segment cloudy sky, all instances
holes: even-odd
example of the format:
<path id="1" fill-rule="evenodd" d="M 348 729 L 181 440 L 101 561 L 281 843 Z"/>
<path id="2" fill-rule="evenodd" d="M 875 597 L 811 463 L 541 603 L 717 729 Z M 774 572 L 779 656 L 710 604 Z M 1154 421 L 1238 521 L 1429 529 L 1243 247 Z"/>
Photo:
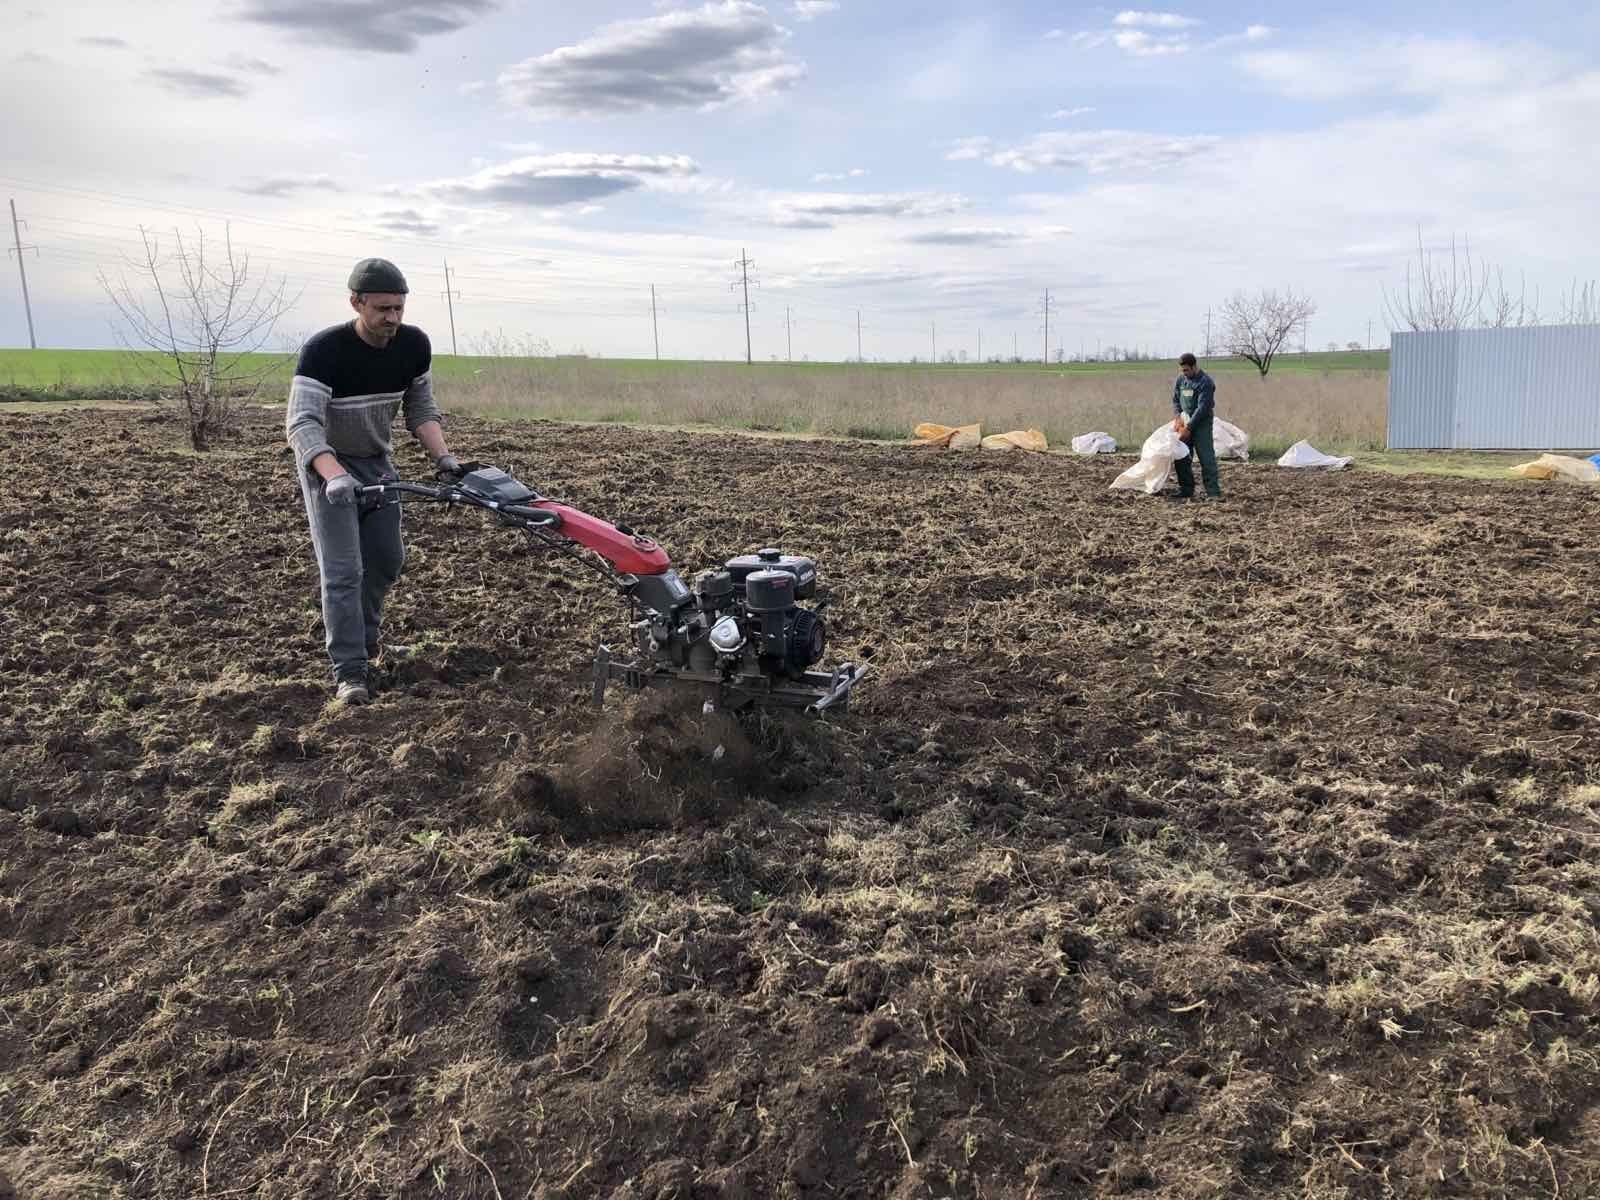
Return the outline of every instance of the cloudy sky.
<path id="1" fill-rule="evenodd" d="M 1600 120 L 1600 5 L 1580 2 L 1247 5 L 1228 1 L 1149 10 L 1022 2 L 803 0 L 557 4 L 535 0 L 81 0 L 0 0 L 0 96 L 6 115 L 0 182 L 21 216 L 36 323 L 44 346 L 115 345 L 97 272 L 114 273 L 146 229 L 222 232 L 301 296 L 283 327 L 289 338 L 347 317 L 341 288 L 351 262 L 370 253 L 394 258 L 413 284 L 409 317 L 450 349 L 443 262 L 452 266 L 459 351 L 500 343 L 611 355 L 652 354 L 651 285 L 664 357 L 743 357 L 736 260 L 751 259 L 755 356 L 844 358 L 872 358 L 1042 351 L 1043 295 L 1051 291 L 1051 351 L 1131 344 L 1164 354 L 1203 346 L 1207 314 L 1234 290 L 1291 286 L 1317 299 L 1310 344 L 1385 341 L 1383 287 L 1399 287 L 1418 240 L 1444 247 L 1456 233 L 1555 308 L 1571 283 L 1600 277 L 1600 177 L 1590 152 Z M 28 344 L 13 262 L 0 277 L 0 346 Z"/>

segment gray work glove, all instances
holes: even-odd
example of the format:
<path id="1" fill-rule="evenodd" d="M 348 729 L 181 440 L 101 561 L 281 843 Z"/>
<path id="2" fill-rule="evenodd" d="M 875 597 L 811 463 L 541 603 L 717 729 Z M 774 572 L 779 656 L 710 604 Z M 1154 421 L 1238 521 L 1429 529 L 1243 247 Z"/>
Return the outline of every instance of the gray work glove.
<path id="1" fill-rule="evenodd" d="M 460 462 L 454 455 L 447 453 L 435 458 L 435 466 L 438 473 L 453 480 L 460 478 L 463 472 Z"/>
<path id="2" fill-rule="evenodd" d="M 349 506 L 355 504 L 358 482 L 352 474 L 345 473 L 325 482 L 324 487 L 325 498 L 331 506 Z"/>

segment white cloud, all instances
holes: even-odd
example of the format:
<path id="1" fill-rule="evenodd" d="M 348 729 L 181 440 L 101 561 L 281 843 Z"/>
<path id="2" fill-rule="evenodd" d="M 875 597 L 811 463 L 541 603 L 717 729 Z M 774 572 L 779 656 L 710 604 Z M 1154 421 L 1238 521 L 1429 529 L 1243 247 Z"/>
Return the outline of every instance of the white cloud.
<path id="1" fill-rule="evenodd" d="M 799 193 L 776 198 L 772 205 L 772 223 L 781 227 L 805 229 L 829 228 L 840 218 L 919 217 L 947 215 L 969 207 L 971 201 L 960 195 L 939 193 L 861 194 L 839 193 Z"/>
<path id="2" fill-rule="evenodd" d="M 1023 240 L 1028 235 L 1018 231 L 994 227 L 959 227 L 940 230 L 932 230 L 909 235 L 905 240 L 917 244 L 940 245 L 1001 245 Z"/>
<path id="3" fill-rule="evenodd" d="M 386 231 L 426 238 L 433 238 L 443 230 L 438 220 L 413 208 L 398 210 L 390 210 L 379 213 L 375 220 L 375 224 Z"/>
<path id="4" fill-rule="evenodd" d="M 816 264 L 806 269 L 799 278 L 803 283 L 826 287 L 852 287 L 908 284 L 930 278 L 925 271 L 896 265 L 888 265 L 877 267 L 826 262 Z"/>
<path id="5" fill-rule="evenodd" d="M 1059 28 L 1053 28 L 1044 34 L 1045 40 L 1056 40 L 1065 37 L 1065 31 Z"/>
<path id="6" fill-rule="evenodd" d="M 792 10 L 798 20 L 807 21 L 837 10 L 840 6 L 838 0 L 795 0 L 792 6 Z"/>
<path id="7" fill-rule="evenodd" d="M 1071 43 L 1082 49 L 1095 49 L 1108 43 L 1131 57 L 1160 57 L 1186 54 L 1193 48 L 1191 30 L 1203 23 L 1198 19 L 1171 12 L 1132 10 L 1123 10 L 1115 16 L 1109 28 L 1097 31 L 1083 31 L 1073 35 Z"/>
<path id="8" fill-rule="evenodd" d="M 323 193 L 341 190 L 338 184 L 327 175 L 291 175 L 254 179 L 248 182 L 235 185 L 233 190 L 242 194 L 270 198 L 282 198 L 304 192 Z"/>
<path id="9" fill-rule="evenodd" d="M 657 182 L 697 175 L 700 167 L 690 158 L 679 155 L 630 155 L 565 153 L 529 156 L 484 169 L 464 178 L 439 180 L 422 185 L 420 191 L 441 201 L 464 204 L 506 204 L 544 208 L 590 203 L 601 198 L 645 187 Z"/>
<path id="10" fill-rule="evenodd" d="M 1160 295 L 1154 275 L 1166 258 L 1191 260 L 1215 294 L 1270 284 L 1308 290 L 1319 300 L 1320 340 L 1363 337 L 1368 317 L 1381 316 L 1380 280 L 1399 285 L 1421 224 L 1428 245 L 1448 245 L 1450 233 L 1470 233 L 1474 252 L 1519 274 L 1526 267 L 1530 291 L 1592 275 L 1596 258 L 1585 232 L 1600 204 L 1600 185 L 1583 159 L 1561 150 L 1581 141 L 1600 102 L 1600 70 L 1484 92 L 1463 86 L 1419 112 L 1336 121 L 1298 132 L 1233 135 L 1189 161 L 1180 179 L 1173 172 L 1091 178 L 1085 187 L 1012 198 L 1013 207 L 1074 228 L 1074 260 L 1086 271 L 1111 275 L 1120 269 L 1119 296 Z M 1193 308 L 1167 298 L 1151 300 L 1155 328 L 1182 329 L 1185 323 L 1156 315 L 1162 308 L 1193 321 Z M 1520 59 L 1507 48 L 1496 48 L 1513 76 Z M 1395 170 L 1396 147 L 1405 147 L 1405 170 Z"/>
<path id="11" fill-rule="evenodd" d="M 1126 28 L 1152 28 L 1168 30 L 1190 28 L 1203 23 L 1197 19 L 1170 12 L 1127 10 L 1117 13 L 1113 21 L 1114 26 Z"/>
<path id="12" fill-rule="evenodd" d="M 792 87 L 805 75 L 805 65 L 788 57 L 783 47 L 788 34 L 763 7 L 748 0 L 715 0 L 696 9 L 671 11 L 658 16 L 608 25 L 587 39 L 505 68 L 497 78 L 502 97 L 508 102 L 543 117 L 586 116 L 677 108 L 709 108 L 762 98 Z"/>
<path id="13" fill-rule="evenodd" d="M 1097 109 L 1087 106 L 1058 109 L 1051 114 L 1051 119 L 1058 120 L 1066 120 L 1094 113 Z"/>
<path id="14" fill-rule="evenodd" d="M 1204 49 L 1210 51 L 1248 43 L 1261 43 L 1273 37 L 1278 32 L 1275 27 L 1263 24 L 1251 24 L 1242 31 L 1223 35 L 1204 43 Z"/>
<path id="15" fill-rule="evenodd" d="M 982 158 L 993 150 L 994 144 L 991 138 L 984 136 L 957 138 L 952 148 L 945 156 L 948 161 L 962 161 Z"/>
<path id="16" fill-rule="evenodd" d="M 1220 139 L 1210 136 L 1178 137 L 1140 132 L 1106 130 L 1080 133 L 1055 132 L 1043 133 L 1017 146 L 990 152 L 986 157 L 991 164 L 1027 173 L 1046 168 L 1085 170 L 1092 174 L 1159 169 L 1188 161 L 1214 148 Z"/>
<path id="17" fill-rule="evenodd" d="M 868 174 L 868 170 L 861 168 L 856 168 L 841 172 L 820 172 L 812 176 L 812 183 L 840 182 L 852 178 L 859 178 Z"/>
<path id="18" fill-rule="evenodd" d="M 1117 32 L 1112 37 L 1113 44 L 1129 55 L 1140 57 L 1171 55 L 1187 53 L 1190 47 L 1186 36 L 1156 37 L 1142 30 L 1126 30 Z"/>
<path id="19" fill-rule="evenodd" d="M 1245 72 L 1273 90 L 1295 99 L 1325 101 L 1364 95 L 1463 96 L 1490 91 L 1515 83 L 1547 80 L 1559 73 L 1560 63 L 1552 53 L 1531 45 L 1493 46 L 1467 38 L 1433 38 L 1414 36 L 1376 40 L 1360 45 L 1255 51 L 1242 55 L 1238 61 Z"/>

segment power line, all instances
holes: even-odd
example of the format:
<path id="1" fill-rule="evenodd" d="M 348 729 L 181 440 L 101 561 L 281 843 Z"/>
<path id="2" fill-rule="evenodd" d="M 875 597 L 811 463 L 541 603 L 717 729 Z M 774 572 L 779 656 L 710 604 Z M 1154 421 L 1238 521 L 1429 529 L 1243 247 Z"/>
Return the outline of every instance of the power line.
<path id="1" fill-rule="evenodd" d="M 651 300 L 651 312 L 655 359 L 660 360 L 659 338 L 656 303 L 655 285 L 651 284 L 650 288 Z"/>
<path id="2" fill-rule="evenodd" d="M 19 222 L 16 212 L 14 197 L 10 202 L 10 207 L 14 237 L 14 251 L 18 265 L 30 342 L 30 349 L 36 350 L 37 346 L 24 263 L 24 249 L 33 249 L 37 259 L 39 250 L 36 245 L 24 246 L 20 241 Z"/>

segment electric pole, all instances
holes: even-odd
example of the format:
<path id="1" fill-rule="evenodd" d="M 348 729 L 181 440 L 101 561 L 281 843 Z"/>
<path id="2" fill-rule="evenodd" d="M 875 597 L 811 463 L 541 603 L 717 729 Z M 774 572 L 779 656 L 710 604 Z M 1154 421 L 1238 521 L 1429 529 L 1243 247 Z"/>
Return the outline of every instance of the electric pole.
<path id="1" fill-rule="evenodd" d="M 658 331 L 656 297 L 653 283 L 650 287 L 651 298 L 652 324 L 655 358 L 658 362 L 660 357 L 659 348 L 659 335 Z"/>
<path id="2" fill-rule="evenodd" d="M 1367 334 L 1365 348 L 1369 351 L 1371 350 L 1372 342 L 1372 321 L 1369 319 L 1367 323 Z"/>
<path id="3" fill-rule="evenodd" d="M 740 306 L 744 311 L 747 345 L 747 365 L 753 365 L 753 358 L 751 346 L 749 289 L 750 285 L 749 271 L 755 265 L 753 261 L 749 260 L 744 249 L 741 249 L 741 259 L 735 261 L 734 265 L 740 272 L 740 277 L 730 284 L 730 289 L 742 289 L 743 300 Z M 759 288 L 759 280 L 756 284 Z"/>
<path id="4" fill-rule="evenodd" d="M 1209 358 L 1212 353 L 1212 318 L 1213 314 L 1212 310 L 1208 308 L 1206 319 L 1205 348 L 1204 353 Z"/>
<path id="5" fill-rule="evenodd" d="M 1015 330 L 1013 333 L 1013 360 L 1014 362 L 1018 360 L 1018 353 L 1017 334 Z"/>
<path id="6" fill-rule="evenodd" d="M 936 327 L 936 321 L 930 322 L 932 361 L 936 366 L 937 362 Z"/>
<path id="7" fill-rule="evenodd" d="M 24 249 L 34 249 L 37 257 L 37 246 L 31 245 L 25 247 L 20 241 L 19 223 L 16 213 L 14 199 L 11 199 L 10 206 L 14 237 L 14 252 L 17 258 L 29 334 L 30 349 L 37 350 L 37 345 L 31 313 L 31 305 L 27 285 L 24 262 Z"/>
<path id="8" fill-rule="evenodd" d="M 864 361 L 862 350 L 861 325 L 861 316 L 859 308 L 857 314 L 857 319 L 858 357 L 858 362 Z"/>
<path id="9" fill-rule="evenodd" d="M 1042 362 L 1047 365 L 1049 361 L 1049 319 L 1052 303 L 1048 287 L 1045 291 L 1042 306 L 1044 321 L 1044 338 Z"/>
<path id="10" fill-rule="evenodd" d="M 785 314 L 786 340 L 786 361 L 792 362 L 792 333 L 791 312 L 790 307 L 786 305 Z"/>
<path id="11" fill-rule="evenodd" d="M 450 269 L 446 258 L 444 262 L 445 286 L 444 297 L 447 301 L 452 344 L 452 356 L 458 355 L 455 327 L 453 317 L 453 300 L 459 293 L 453 292 L 450 283 Z"/>
<path id="12" fill-rule="evenodd" d="M 982 337 L 981 326 L 977 331 L 977 348 L 978 346 L 977 360 L 980 365 L 983 362 L 982 347 Z"/>

